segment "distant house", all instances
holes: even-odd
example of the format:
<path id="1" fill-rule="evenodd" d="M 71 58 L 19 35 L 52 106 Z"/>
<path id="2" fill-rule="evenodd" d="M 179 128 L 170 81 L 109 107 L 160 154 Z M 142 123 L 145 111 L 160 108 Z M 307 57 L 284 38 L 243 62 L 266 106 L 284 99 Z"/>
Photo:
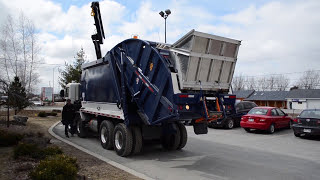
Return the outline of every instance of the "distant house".
<path id="1" fill-rule="evenodd" d="M 289 91 L 289 92 L 286 99 L 287 99 L 287 103 L 288 109 L 301 109 L 301 110 L 305 109 L 316 108 L 320 108 L 320 89 L 296 89 Z"/>
<path id="2" fill-rule="evenodd" d="M 241 90 L 237 91 L 234 91 L 232 94 L 236 95 L 236 99 L 241 100 L 241 101 L 251 96 L 255 91 L 256 90 Z"/>
<path id="3" fill-rule="evenodd" d="M 268 106 L 282 108 L 286 109 L 287 107 L 287 100 L 286 100 L 288 93 L 288 91 L 255 91 L 251 96 L 243 100 L 245 100 L 254 102 L 259 106 Z"/>

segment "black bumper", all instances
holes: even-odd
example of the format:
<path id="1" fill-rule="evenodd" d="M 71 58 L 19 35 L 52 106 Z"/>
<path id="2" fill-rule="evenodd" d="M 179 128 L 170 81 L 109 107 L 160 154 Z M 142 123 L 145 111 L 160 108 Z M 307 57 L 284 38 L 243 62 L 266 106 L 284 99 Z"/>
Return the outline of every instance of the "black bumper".
<path id="1" fill-rule="evenodd" d="M 225 118 L 224 120 L 219 120 L 210 122 L 209 125 L 211 127 L 225 127 L 226 123 L 226 122 Z"/>
<path id="2" fill-rule="evenodd" d="M 313 127 L 307 126 L 303 126 L 296 124 L 295 123 L 292 127 L 293 130 L 295 134 L 299 134 L 314 135 L 320 135 L 320 127 Z M 312 132 L 306 132 L 310 130 Z"/>

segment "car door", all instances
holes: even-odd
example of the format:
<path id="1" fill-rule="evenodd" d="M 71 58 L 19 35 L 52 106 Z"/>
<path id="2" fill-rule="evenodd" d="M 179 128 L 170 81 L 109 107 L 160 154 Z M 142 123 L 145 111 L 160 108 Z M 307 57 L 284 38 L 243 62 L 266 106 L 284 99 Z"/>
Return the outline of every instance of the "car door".
<path id="1" fill-rule="evenodd" d="M 277 112 L 276 109 L 271 109 L 271 114 L 272 118 L 271 116 L 272 122 L 273 124 L 274 122 L 275 128 L 277 128 L 281 127 L 281 123 L 279 121 L 279 117 Z"/>
<path id="2" fill-rule="evenodd" d="M 278 108 L 276 110 L 279 116 L 279 122 L 281 127 L 287 127 L 289 123 L 289 119 L 286 115 L 285 117 L 285 113 L 281 110 Z"/>
<path id="3" fill-rule="evenodd" d="M 243 112 L 244 108 L 244 106 L 242 102 L 241 102 L 237 104 L 236 107 L 236 114 L 234 118 L 236 124 L 240 124 L 241 118 L 242 116 L 246 114 L 246 113 Z"/>

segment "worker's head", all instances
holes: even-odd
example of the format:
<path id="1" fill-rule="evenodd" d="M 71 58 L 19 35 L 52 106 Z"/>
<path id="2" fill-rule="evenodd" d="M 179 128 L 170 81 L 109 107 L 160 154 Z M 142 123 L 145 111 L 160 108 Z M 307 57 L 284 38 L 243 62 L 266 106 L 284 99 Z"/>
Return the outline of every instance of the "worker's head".
<path id="1" fill-rule="evenodd" d="M 71 104 L 71 100 L 69 99 L 67 99 L 67 104 Z"/>

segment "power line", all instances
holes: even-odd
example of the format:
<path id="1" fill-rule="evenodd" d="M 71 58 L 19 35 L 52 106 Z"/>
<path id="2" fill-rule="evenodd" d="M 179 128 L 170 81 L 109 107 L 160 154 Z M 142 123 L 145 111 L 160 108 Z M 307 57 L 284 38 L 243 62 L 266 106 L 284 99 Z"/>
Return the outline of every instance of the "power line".
<path id="1" fill-rule="evenodd" d="M 64 64 L 51 64 L 44 62 L 32 62 L 38 65 L 53 65 L 55 66 L 60 65 L 66 65 Z M 19 62 L 26 63 L 24 62 L 26 61 L 20 60 L 9 59 L 1 57 L 0 59 L 13 61 L 16 62 L 16 61 Z M 4 63 L 3 64 L 6 62 L 0 62 L 0 63 Z"/>
<path id="2" fill-rule="evenodd" d="M 252 77 L 267 76 L 277 76 L 284 75 L 295 74 L 299 74 L 304 73 L 309 71 L 313 71 L 320 72 L 320 70 L 306 70 L 308 71 L 293 72 L 284 73 L 270 74 L 258 75 L 254 75 L 250 76 L 242 75 L 234 76 L 237 77 Z"/>

